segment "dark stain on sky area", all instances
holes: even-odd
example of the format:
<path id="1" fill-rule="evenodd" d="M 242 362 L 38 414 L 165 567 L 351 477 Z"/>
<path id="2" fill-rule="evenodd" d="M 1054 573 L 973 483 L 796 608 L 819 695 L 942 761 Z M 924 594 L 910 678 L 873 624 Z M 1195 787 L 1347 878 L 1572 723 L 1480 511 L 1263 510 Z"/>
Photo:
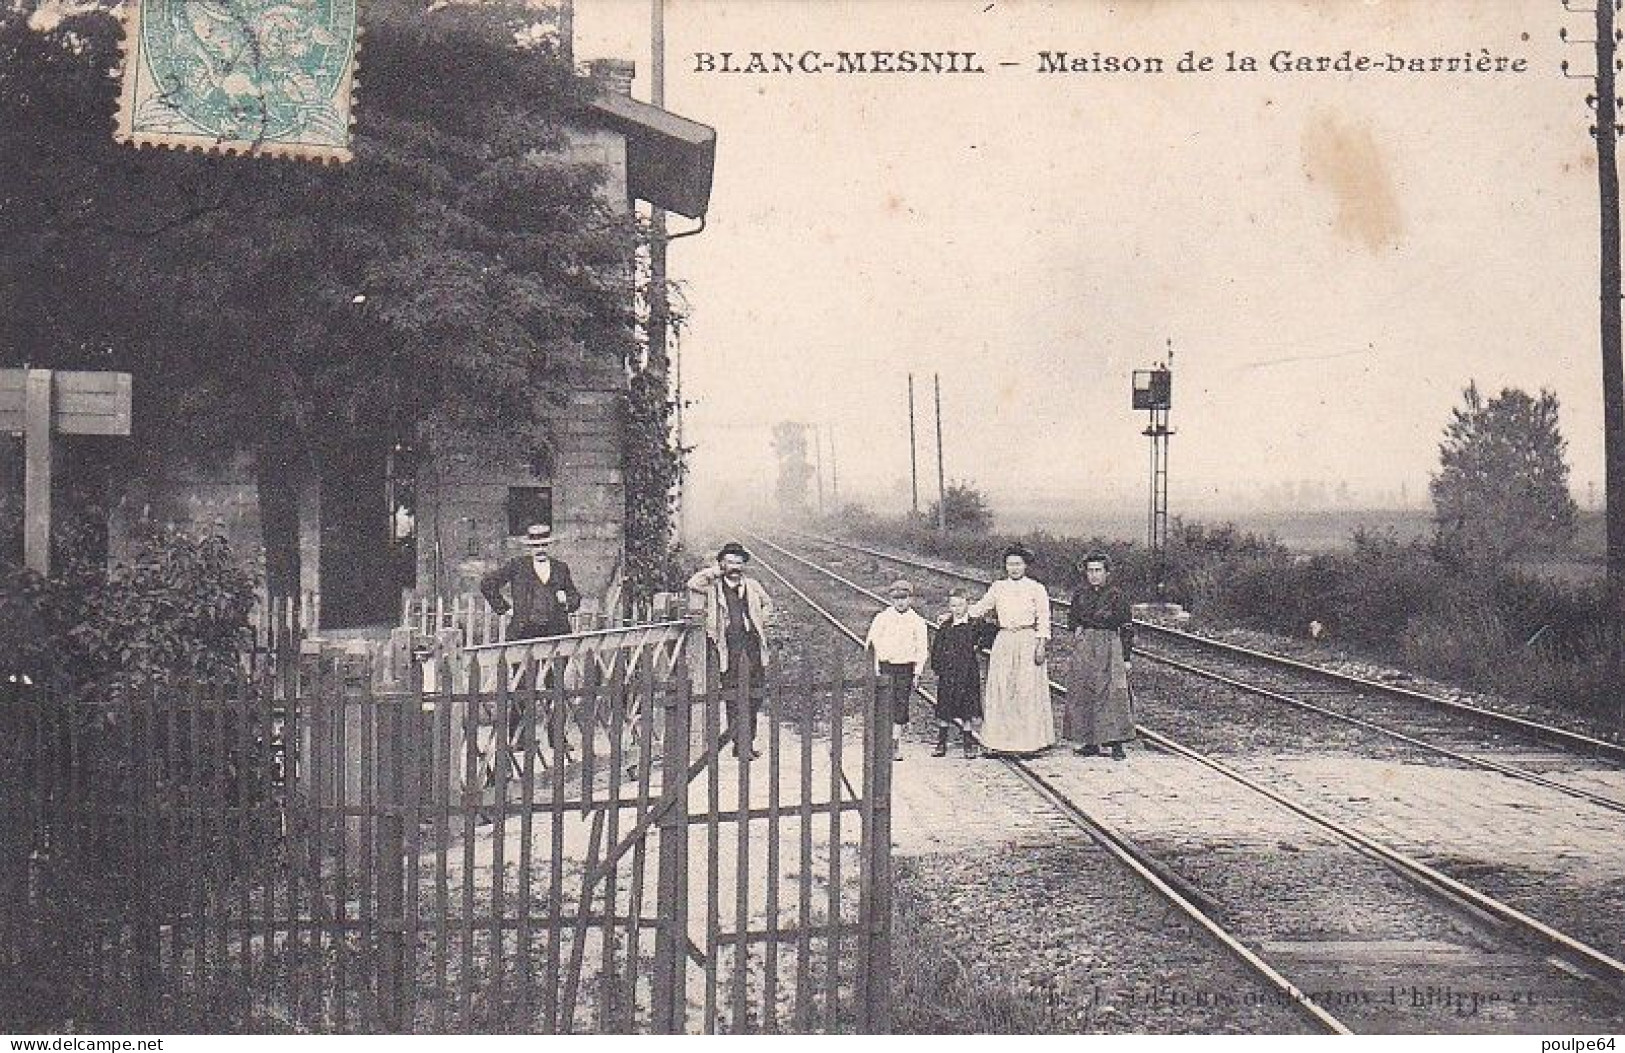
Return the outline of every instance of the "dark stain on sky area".
<path id="1" fill-rule="evenodd" d="M 1403 220 L 1388 158 L 1369 125 L 1345 123 L 1328 113 L 1310 122 L 1304 133 L 1301 146 L 1305 174 L 1310 181 L 1331 191 L 1337 211 L 1333 226 L 1337 233 L 1360 243 L 1373 252 L 1398 243 L 1403 230 Z"/>

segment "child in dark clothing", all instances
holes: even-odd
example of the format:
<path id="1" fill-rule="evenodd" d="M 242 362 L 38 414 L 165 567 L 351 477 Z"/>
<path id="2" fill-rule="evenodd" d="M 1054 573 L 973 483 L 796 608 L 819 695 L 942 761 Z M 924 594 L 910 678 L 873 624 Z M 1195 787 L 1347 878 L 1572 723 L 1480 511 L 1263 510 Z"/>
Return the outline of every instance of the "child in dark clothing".
<path id="1" fill-rule="evenodd" d="M 954 589 L 949 595 L 950 612 L 939 621 L 930 654 L 930 665 L 938 680 L 935 713 L 938 729 L 938 740 L 932 756 L 946 756 L 950 726 L 960 727 L 964 754 L 968 759 L 976 755 L 971 724 L 982 717 L 982 685 L 978 651 L 991 643 L 995 628 L 990 623 L 968 617 L 968 598 L 962 589 Z"/>

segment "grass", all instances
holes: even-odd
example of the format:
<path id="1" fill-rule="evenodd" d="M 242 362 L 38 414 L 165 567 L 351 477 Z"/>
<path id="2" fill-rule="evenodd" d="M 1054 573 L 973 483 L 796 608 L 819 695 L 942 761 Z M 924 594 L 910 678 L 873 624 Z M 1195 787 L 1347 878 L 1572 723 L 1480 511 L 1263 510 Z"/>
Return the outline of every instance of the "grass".
<path id="1" fill-rule="evenodd" d="M 893 1032 L 903 1034 L 1045 1034 L 1054 1030 L 1057 1010 L 1052 997 L 1010 978 L 977 979 L 955 953 L 925 906 L 928 901 L 911 887 L 908 859 L 896 859 L 893 923 Z"/>

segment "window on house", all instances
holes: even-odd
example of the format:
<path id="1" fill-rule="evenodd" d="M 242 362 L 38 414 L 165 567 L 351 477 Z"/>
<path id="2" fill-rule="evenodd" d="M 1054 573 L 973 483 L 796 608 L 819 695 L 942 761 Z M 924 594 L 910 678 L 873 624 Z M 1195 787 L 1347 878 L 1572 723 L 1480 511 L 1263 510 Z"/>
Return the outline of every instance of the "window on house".
<path id="1" fill-rule="evenodd" d="M 542 523 L 552 527 L 553 518 L 551 487 L 508 487 L 508 536 L 523 536 L 531 524 Z"/>

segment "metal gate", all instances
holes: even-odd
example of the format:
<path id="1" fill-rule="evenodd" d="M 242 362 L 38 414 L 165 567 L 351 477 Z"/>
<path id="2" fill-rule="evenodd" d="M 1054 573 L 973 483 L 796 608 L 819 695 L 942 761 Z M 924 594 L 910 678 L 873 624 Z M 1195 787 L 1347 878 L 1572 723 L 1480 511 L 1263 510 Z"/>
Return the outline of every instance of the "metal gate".
<path id="1" fill-rule="evenodd" d="M 0 905 L 0 989 L 18 993 L 0 1008 L 0 1030 L 53 1029 L 69 1018 L 87 1028 L 135 1030 L 504 1031 L 884 1031 L 889 970 L 889 701 L 870 675 L 808 669 L 766 684 L 754 760 L 734 757 L 734 728 L 748 725 L 751 684 L 728 697 L 694 689 L 684 652 L 697 661 L 704 637 L 674 622 L 445 655 L 407 691 L 378 691 L 369 668 L 336 660 L 306 668 L 290 701 L 254 682 L 73 703 L 15 690 L 0 708 L 0 862 L 8 887 L 24 891 Z"/>

